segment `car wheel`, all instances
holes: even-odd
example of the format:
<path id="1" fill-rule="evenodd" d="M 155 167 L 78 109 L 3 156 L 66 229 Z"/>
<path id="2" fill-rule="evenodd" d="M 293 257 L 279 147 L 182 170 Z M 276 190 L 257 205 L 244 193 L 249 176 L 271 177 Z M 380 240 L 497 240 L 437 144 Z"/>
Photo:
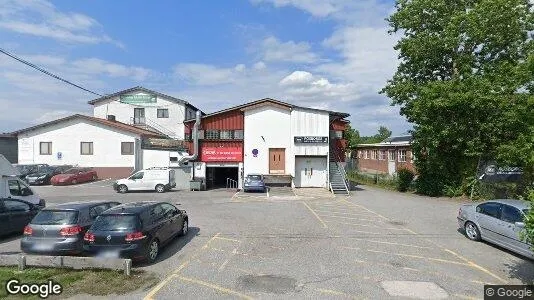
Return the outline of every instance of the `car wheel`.
<path id="1" fill-rule="evenodd" d="M 164 193 L 165 191 L 165 186 L 161 184 L 157 184 L 155 188 L 156 192 L 160 193 Z"/>
<path id="2" fill-rule="evenodd" d="M 75 179 L 71 181 L 71 185 L 72 184 L 74 185 L 78 183 L 76 179 Z"/>
<path id="3" fill-rule="evenodd" d="M 188 220 L 184 220 L 182 229 L 179 235 L 182 236 L 183 236 L 187 235 L 188 231 Z"/>
<path id="4" fill-rule="evenodd" d="M 92 178 L 93 181 L 96 181 L 97 180 L 97 176 L 95 175 L 93 175 Z"/>
<path id="5" fill-rule="evenodd" d="M 481 237 L 480 232 L 478 228 L 474 223 L 470 222 L 466 222 L 464 229 L 465 229 L 466 236 L 471 240 L 476 241 L 480 241 Z"/>
<path id="6" fill-rule="evenodd" d="M 127 193 L 128 191 L 128 189 L 126 185 L 122 184 L 123 185 L 119 185 L 117 189 L 119 193 Z"/>
<path id="7" fill-rule="evenodd" d="M 158 239 L 153 239 L 149 244 L 147 248 L 146 259 L 149 263 L 154 263 L 159 253 L 159 244 L 157 240 Z"/>

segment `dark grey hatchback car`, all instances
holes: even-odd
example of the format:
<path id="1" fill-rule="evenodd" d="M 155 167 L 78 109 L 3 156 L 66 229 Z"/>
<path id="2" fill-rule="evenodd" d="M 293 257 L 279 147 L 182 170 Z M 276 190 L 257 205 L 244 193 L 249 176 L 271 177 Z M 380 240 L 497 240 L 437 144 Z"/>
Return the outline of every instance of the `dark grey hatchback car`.
<path id="1" fill-rule="evenodd" d="M 83 252 L 83 238 L 85 233 L 90 227 L 98 216 L 105 211 L 120 204 L 119 202 L 107 201 L 92 201 L 88 202 L 74 202 L 48 207 L 40 211 L 24 229 L 24 235 L 21 241 L 21 251 L 28 253 L 55 254 L 78 254 Z"/>

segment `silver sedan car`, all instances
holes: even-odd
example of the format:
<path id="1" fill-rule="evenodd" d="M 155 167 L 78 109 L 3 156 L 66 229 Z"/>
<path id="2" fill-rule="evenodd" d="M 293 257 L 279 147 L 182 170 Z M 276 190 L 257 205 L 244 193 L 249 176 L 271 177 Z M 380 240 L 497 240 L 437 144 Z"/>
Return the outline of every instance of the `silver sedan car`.
<path id="1" fill-rule="evenodd" d="M 523 241 L 520 237 L 520 233 L 524 228 L 524 218 L 530 209 L 530 203 L 526 201 L 507 199 L 505 200 L 492 200 L 477 204 L 464 205 L 460 207 L 457 219 L 460 228 L 464 229 L 467 237 L 471 240 L 475 241 L 484 240 L 502 247 L 534 260 L 534 253 L 530 245 Z"/>

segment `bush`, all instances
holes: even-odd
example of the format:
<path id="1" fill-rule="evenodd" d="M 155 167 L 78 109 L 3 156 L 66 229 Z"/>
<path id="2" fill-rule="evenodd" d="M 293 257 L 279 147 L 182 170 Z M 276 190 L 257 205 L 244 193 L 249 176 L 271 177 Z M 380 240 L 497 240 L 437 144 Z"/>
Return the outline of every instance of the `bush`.
<path id="1" fill-rule="evenodd" d="M 397 171 L 397 175 L 396 186 L 398 191 L 405 192 L 409 189 L 415 176 L 414 172 L 408 169 L 402 168 Z"/>

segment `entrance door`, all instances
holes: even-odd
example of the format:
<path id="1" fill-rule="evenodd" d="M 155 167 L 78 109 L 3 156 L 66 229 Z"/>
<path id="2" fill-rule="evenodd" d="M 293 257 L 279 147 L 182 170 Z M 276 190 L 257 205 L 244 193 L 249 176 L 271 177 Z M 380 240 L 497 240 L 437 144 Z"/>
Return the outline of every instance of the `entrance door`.
<path id="1" fill-rule="evenodd" d="M 394 175 L 396 171 L 395 151 L 396 150 L 389 150 L 388 153 L 388 174 L 390 175 Z"/>
<path id="2" fill-rule="evenodd" d="M 326 157 L 295 157 L 295 187 L 326 187 L 327 169 L 327 162 Z"/>
<path id="3" fill-rule="evenodd" d="M 145 109 L 143 108 L 134 108 L 134 124 L 145 124 Z"/>
<path id="4" fill-rule="evenodd" d="M 285 148 L 270 148 L 269 151 L 269 173 L 272 174 L 285 174 Z"/>

